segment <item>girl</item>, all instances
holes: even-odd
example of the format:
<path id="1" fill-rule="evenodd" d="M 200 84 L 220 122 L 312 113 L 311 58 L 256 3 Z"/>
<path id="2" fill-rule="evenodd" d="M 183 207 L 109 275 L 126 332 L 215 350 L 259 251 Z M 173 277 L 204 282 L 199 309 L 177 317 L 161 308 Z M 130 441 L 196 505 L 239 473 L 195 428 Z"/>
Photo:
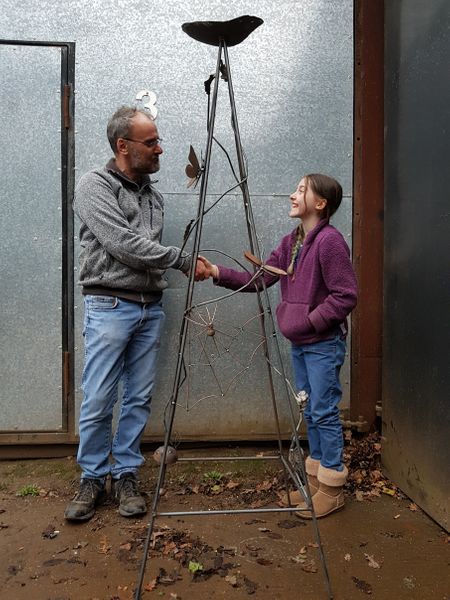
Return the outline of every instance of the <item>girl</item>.
<path id="1" fill-rule="evenodd" d="M 339 372 L 345 357 L 347 317 L 357 302 L 357 282 L 351 263 L 349 249 L 341 233 L 329 224 L 329 219 L 337 211 L 342 199 L 342 187 L 335 179 L 322 174 L 311 174 L 302 178 L 296 190 L 290 197 L 291 207 L 289 216 L 300 220 L 299 225 L 281 240 L 280 244 L 270 255 L 265 264 L 287 271 L 287 275 L 279 277 L 265 273 L 263 278 L 267 287 L 280 279 L 281 301 L 276 311 L 280 332 L 292 343 L 292 356 L 296 387 L 306 392 L 309 398 L 305 412 L 310 453 L 305 462 L 316 517 L 323 517 L 343 507 L 344 503 L 343 487 L 348 473 L 342 460 L 343 438 L 338 407 L 342 394 L 339 378 Z M 251 278 L 250 274 L 211 263 L 199 256 L 216 285 L 236 290 L 245 285 Z M 291 494 L 291 500 L 301 508 L 306 508 L 297 490 Z M 296 513 L 303 518 L 311 518 L 310 510 Z M 243 291 L 254 292 L 256 288 L 254 282 Z"/>

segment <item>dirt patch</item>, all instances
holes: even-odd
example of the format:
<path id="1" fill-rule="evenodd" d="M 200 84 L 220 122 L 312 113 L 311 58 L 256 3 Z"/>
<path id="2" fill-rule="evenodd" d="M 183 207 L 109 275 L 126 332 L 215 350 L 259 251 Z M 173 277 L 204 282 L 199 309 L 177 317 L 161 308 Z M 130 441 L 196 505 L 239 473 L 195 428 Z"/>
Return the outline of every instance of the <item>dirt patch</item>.
<path id="1" fill-rule="evenodd" d="M 84 524 L 69 524 L 62 518 L 65 505 L 75 491 L 78 481 L 78 470 L 73 457 L 62 460 L 8 461 L 0 463 L 0 598 L 11 600 L 128 600 L 132 598 L 141 563 L 149 516 L 134 521 L 121 517 L 112 503 L 100 507 L 92 520 Z M 255 598 L 265 600 L 298 598 L 316 600 L 327 597 L 319 550 L 312 525 L 288 513 L 254 513 L 246 514 L 157 517 L 144 580 L 143 599 L 162 598 L 167 600 Z M 353 439 L 347 440 L 346 453 L 351 470 L 345 510 L 320 521 L 319 526 L 334 595 L 337 600 L 371 597 L 376 599 L 449 600 L 448 583 L 450 548 L 448 536 L 381 475 L 376 438 Z M 169 468 L 158 510 L 162 512 L 276 506 L 284 477 L 275 461 L 237 461 L 179 462 Z M 151 502 L 158 467 L 150 458 L 140 473 L 143 489 Z M 209 449 L 204 455 L 257 455 L 262 449 Z M 181 456 L 199 456 L 201 451 L 180 451 Z"/>

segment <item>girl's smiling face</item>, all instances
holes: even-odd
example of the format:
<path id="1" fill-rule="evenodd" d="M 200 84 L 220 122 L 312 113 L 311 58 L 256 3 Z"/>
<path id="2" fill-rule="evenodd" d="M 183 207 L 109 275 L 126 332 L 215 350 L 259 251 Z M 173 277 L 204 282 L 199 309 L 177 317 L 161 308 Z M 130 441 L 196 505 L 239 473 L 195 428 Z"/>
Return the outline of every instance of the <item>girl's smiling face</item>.
<path id="1" fill-rule="evenodd" d="M 304 219 L 311 216 L 320 217 L 321 212 L 326 205 L 326 200 L 320 198 L 316 195 L 308 184 L 308 179 L 305 177 L 300 180 L 297 188 L 290 196 L 291 208 L 289 214 L 290 217 Z"/>

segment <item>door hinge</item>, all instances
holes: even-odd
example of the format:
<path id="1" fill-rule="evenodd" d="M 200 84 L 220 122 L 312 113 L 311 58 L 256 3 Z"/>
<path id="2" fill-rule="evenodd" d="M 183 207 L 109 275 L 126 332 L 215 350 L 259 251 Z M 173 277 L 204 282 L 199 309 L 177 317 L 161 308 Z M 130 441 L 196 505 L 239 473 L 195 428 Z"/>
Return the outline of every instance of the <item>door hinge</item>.
<path id="1" fill-rule="evenodd" d="M 72 86 L 69 84 L 65 84 L 63 90 L 63 120 L 65 129 L 70 129 L 71 127 L 70 106 L 70 102 L 72 90 Z"/>
<path id="2" fill-rule="evenodd" d="M 63 385 L 64 395 L 67 400 L 69 396 L 71 389 L 71 353 L 64 351 L 63 354 Z"/>

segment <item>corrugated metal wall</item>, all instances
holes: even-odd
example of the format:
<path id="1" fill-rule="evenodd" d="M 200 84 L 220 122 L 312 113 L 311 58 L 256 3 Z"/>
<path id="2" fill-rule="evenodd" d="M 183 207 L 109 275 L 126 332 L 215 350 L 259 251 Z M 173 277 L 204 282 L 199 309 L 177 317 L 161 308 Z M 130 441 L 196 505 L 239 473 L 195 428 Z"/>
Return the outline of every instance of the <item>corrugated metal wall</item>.
<path id="1" fill-rule="evenodd" d="M 229 50 L 241 135 L 248 160 L 249 186 L 261 242 L 267 253 L 294 224 L 287 216 L 288 196 L 304 173 L 320 171 L 332 174 L 343 183 L 345 197 L 335 222 L 351 244 L 353 100 L 353 9 L 351 0 L 287 2 L 179 2 L 144 4 L 136 1 L 112 3 L 69 1 L 59 5 L 47 0 L 29 3 L 26 10 L 18 10 L 15 2 L 4 0 L 2 36 L 6 39 L 76 41 L 76 176 L 107 161 L 110 155 L 105 134 L 106 120 L 118 105 L 132 102 L 138 90 L 151 89 L 158 95 L 158 127 L 165 144 L 158 184 L 166 199 L 165 243 L 180 245 L 186 224 L 195 216 L 197 195 L 185 188 L 184 168 L 190 142 L 200 153 L 206 142 L 206 97 L 202 84 L 215 69 L 216 49 L 191 40 L 181 31 L 182 22 L 206 19 L 222 20 L 253 13 L 264 19 L 265 23 L 241 45 Z M 59 430 L 60 389 L 59 328 L 53 292 L 61 288 L 58 262 L 60 225 L 42 216 L 58 214 L 58 185 L 52 183 L 57 172 L 50 158 L 56 123 L 41 128 L 35 116 L 59 100 L 57 84 L 46 73 L 37 52 L 27 64 L 32 76 L 10 64 L 7 70 L 8 87 L 2 86 L 1 128 L 15 141 L 16 164 L 28 171 L 36 154 L 46 157 L 45 168 L 32 177 L 36 185 L 36 204 L 30 204 L 27 184 L 19 191 L 12 171 L 0 191 L 2 205 L 28 207 L 24 215 L 12 214 L 4 228 L 18 232 L 30 247 L 41 218 L 47 230 L 46 251 L 54 253 L 43 270 L 32 250 L 20 253 L 22 265 L 15 263 L 13 279 L 23 281 L 38 273 L 25 309 L 13 302 L 14 289 L 2 287 L 2 305 L 8 304 L 8 329 L 2 323 L 2 378 L 6 383 L 0 391 L 1 430 Z M 256 356 L 247 376 L 238 378 L 221 401 L 201 402 L 190 411 L 178 410 L 176 430 L 182 438 L 252 438 L 270 436 L 273 429 L 262 357 Z M 161 435 L 163 409 L 170 395 L 186 281 L 180 273 L 168 273 L 170 287 L 164 297 L 167 320 L 152 418 L 148 430 L 148 437 Z M 239 258 L 247 247 L 241 197 L 230 193 L 210 214 L 202 239 L 202 248 L 218 248 Z M 243 322 L 255 314 L 255 304 L 245 295 L 217 308 L 224 329 Z M 79 386 L 82 364 L 82 298 L 77 290 L 75 298 L 75 407 L 82 401 Z M 233 184 L 225 158 L 218 151 L 213 158 L 209 189 L 211 201 Z M 217 138 L 232 152 L 233 147 L 227 91 L 220 90 L 216 129 Z M 8 235 L 2 235 L 2 282 L 7 275 L 11 257 L 18 253 Z M 19 130 L 3 129 L 12 116 L 25 114 L 27 118 L 25 153 Z M 40 79 L 32 88 L 30 112 L 19 108 L 13 98 L 26 95 L 22 81 Z M 250 357 L 254 346 L 250 333 L 235 351 L 239 357 Z M 349 402 L 349 367 L 344 368 L 344 406 Z M 25 347 L 34 370 L 27 379 L 22 358 Z M 206 282 L 198 294 L 211 294 L 212 285 Z M 23 64 L 21 49 L 7 51 L 16 53 L 16 64 Z M 27 338 L 16 339 L 19 320 Z M 38 323 L 23 317 L 24 313 L 40 315 Z M 3 47 L 0 78 L 6 77 Z M 289 364 L 288 345 L 283 343 L 284 354 Z M 211 384 L 211 375 L 204 375 L 206 387 Z M 279 296 L 272 290 L 274 305 Z"/>
<path id="2" fill-rule="evenodd" d="M 450 488 L 449 401 L 450 279 L 449 158 L 450 86 L 448 71 L 450 51 L 450 6 L 446 0 L 431 3 L 426 0 L 405 0 L 386 4 L 386 65 L 385 98 L 386 120 L 385 171 L 385 277 L 383 371 L 383 461 L 392 479 L 434 519 L 449 529 Z"/>

